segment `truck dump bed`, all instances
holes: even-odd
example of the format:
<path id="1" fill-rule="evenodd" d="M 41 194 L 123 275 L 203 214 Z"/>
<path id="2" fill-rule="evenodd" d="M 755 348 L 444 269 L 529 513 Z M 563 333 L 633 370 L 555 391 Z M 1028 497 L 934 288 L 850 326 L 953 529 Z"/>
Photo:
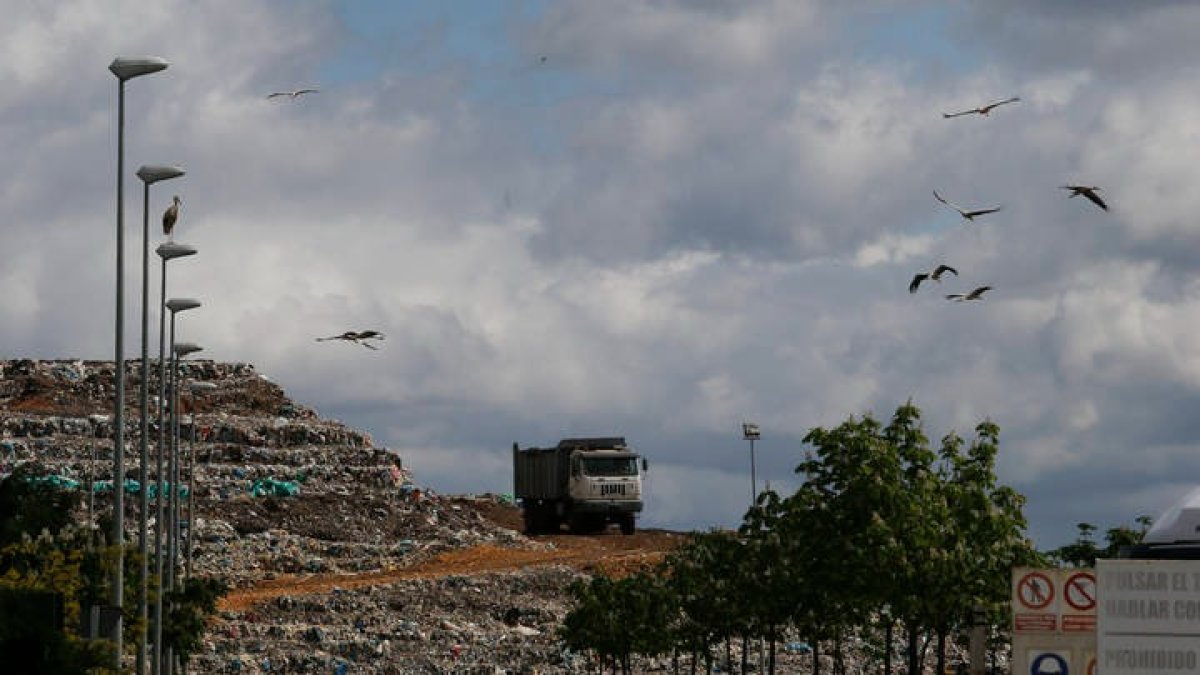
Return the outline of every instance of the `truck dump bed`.
<path id="1" fill-rule="evenodd" d="M 514 496 L 523 499 L 557 499 L 562 497 L 565 492 L 568 481 L 569 463 L 569 452 L 556 447 L 552 448 L 528 448 L 521 450 L 514 445 L 513 452 L 514 484 Z"/>

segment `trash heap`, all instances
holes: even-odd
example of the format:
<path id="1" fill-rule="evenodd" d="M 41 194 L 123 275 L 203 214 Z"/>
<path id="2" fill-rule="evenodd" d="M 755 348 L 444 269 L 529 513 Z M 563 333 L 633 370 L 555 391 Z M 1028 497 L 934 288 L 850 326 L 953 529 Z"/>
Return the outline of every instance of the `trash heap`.
<path id="1" fill-rule="evenodd" d="M 221 611 L 190 665 L 195 673 L 308 673 L 369 675 L 423 673 L 522 673 L 543 675 L 594 672 L 597 664 L 565 649 L 555 634 L 571 606 L 566 587 L 586 573 L 567 565 L 512 566 L 504 572 L 478 572 L 441 564 L 444 555 L 496 557 L 505 553 L 552 549 L 554 544 L 532 540 L 484 515 L 509 506 L 500 496 L 448 497 L 419 484 L 394 452 L 375 446 L 370 436 L 328 419 L 293 401 L 249 364 L 197 360 L 180 363 L 179 381 L 212 383 L 210 388 L 182 387 L 180 441 L 184 488 L 194 501 L 192 574 L 224 578 L 235 594 L 251 595 L 272 584 L 277 591 Z M 38 479 L 88 494 L 79 518 L 94 525 L 113 508 L 112 439 L 113 363 L 75 360 L 0 360 L 0 479 L 28 461 L 44 470 Z M 127 363 L 125 480 L 127 541 L 136 543 L 140 497 L 140 363 Z M 779 648 L 779 672 L 810 672 L 806 644 L 785 641 Z M 150 374 L 149 470 L 152 488 L 158 436 L 157 365 Z M 675 664 L 666 658 L 635 663 L 636 672 L 672 672 Z M 729 652 L 740 664 L 740 644 Z M 691 659 L 683 658 L 680 666 L 688 673 Z"/>

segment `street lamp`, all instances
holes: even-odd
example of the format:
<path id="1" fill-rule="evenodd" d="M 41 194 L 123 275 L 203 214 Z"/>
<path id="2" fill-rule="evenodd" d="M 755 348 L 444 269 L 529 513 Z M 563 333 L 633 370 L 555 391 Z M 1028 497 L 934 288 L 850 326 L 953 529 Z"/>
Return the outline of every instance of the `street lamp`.
<path id="1" fill-rule="evenodd" d="M 188 447 L 187 494 L 187 533 L 184 545 L 185 551 L 185 579 L 190 579 L 192 575 L 193 546 L 192 545 L 193 533 L 196 524 L 195 513 L 195 479 L 194 475 L 196 435 L 196 421 L 195 402 L 197 393 L 214 391 L 219 388 L 215 383 L 207 381 L 191 381 L 188 388 L 192 398 L 191 427 L 191 436 Z"/>
<path id="2" fill-rule="evenodd" d="M 166 443 L 165 423 L 166 397 L 166 361 L 165 318 L 168 308 L 166 298 L 167 261 L 196 254 L 197 250 L 193 247 L 180 243 L 168 242 L 158 246 L 155 251 L 161 259 L 160 324 L 159 344 L 158 439 L 156 457 L 156 470 L 157 492 L 155 502 L 156 516 L 155 539 L 155 560 L 158 595 L 155 608 L 154 625 L 154 649 L 152 662 L 152 675 L 159 675 L 161 659 L 161 601 L 162 587 L 161 582 L 163 569 L 162 562 L 162 537 L 165 512 L 163 490 L 163 450 Z M 187 308 L 175 301 L 180 311 Z M 175 310 L 171 310 L 173 318 Z"/>
<path id="3" fill-rule="evenodd" d="M 172 429 L 170 467 L 170 497 L 171 511 L 168 550 L 169 551 L 167 581 L 171 590 L 175 590 L 179 584 L 177 570 L 178 565 L 180 500 L 178 451 L 180 431 L 180 419 L 179 412 L 180 398 L 178 388 L 178 368 L 180 359 L 192 353 L 201 351 L 202 347 L 194 343 L 184 342 L 178 343 L 174 342 L 174 332 L 172 329 L 172 351 L 173 355 L 171 389 Z M 168 675 L 174 671 L 176 660 L 173 650 L 167 650 L 167 658 L 166 671 Z"/>
<path id="4" fill-rule="evenodd" d="M 114 421 L 114 496 L 113 543 L 117 548 L 119 562 L 114 567 L 111 601 L 115 615 L 111 637 L 115 647 L 115 669 L 120 670 L 122 651 L 122 619 L 124 575 L 123 570 L 124 542 L 123 493 L 125 477 L 124 462 L 124 400 L 125 380 L 123 332 L 124 310 L 124 287 L 123 185 L 124 167 L 124 101 L 125 81 L 168 68 L 168 62 L 160 57 L 116 57 L 108 68 L 118 79 L 118 137 L 116 203 L 116 265 L 114 378 L 115 382 Z"/>
<path id="5" fill-rule="evenodd" d="M 139 584 L 139 608 L 140 626 L 137 647 L 137 675 L 144 675 L 145 667 L 148 624 L 148 521 L 149 499 L 147 487 L 148 475 L 148 439 L 149 425 L 148 402 L 149 379 L 148 338 L 148 312 L 149 296 L 148 287 L 149 265 L 149 192 L 151 183 L 183 176 L 185 171 L 175 166 L 142 165 L 135 174 L 144 182 L 143 216 L 142 281 L 141 332 L 141 376 L 139 402 L 140 408 L 140 472 L 139 551 L 141 555 L 141 578 Z"/>
<path id="6" fill-rule="evenodd" d="M 167 575 L 173 590 L 177 584 L 178 576 L 176 572 L 178 563 L 180 543 L 179 531 L 180 527 L 180 502 L 181 494 L 178 488 L 180 471 L 179 462 L 180 418 L 178 407 L 180 400 L 177 384 L 179 360 L 188 355 L 203 350 L 198 344 L 187 342 L 173 343 L 174 360 L 172 372 L 172 424 L 171 465 L 169 469 L 171 482 L 171 504 L 169 562 L 170 571 Z"/>
<path id="7" fill-rule="evenodd" d="M 756 504 L 757 500 L 757 488 L 755 472 L 755 461 L 754 444 L 761 436 L 758 424 L 752 423 L 742 423 L 743 440 L 748 440 L 750 444 L 752 505 Z"/>
<path id="8" fill-rule="evenodd" d="M 197 300 L 189 298 L 172 298 L 164 303 L 166 308 L 171 312 L 170 331 L 170 345 L 172 357 L 170 392 L 171 400 L 170 404 L 172 433 L 171 440 L 171 461 L 173 467 L 174 459 L 174 431 L 177 420 L 177 408 L 178 400 L 175 389 L 176 370 L 178 347 L 175 342 L 176 315 L 180 312 L 200 307 L 201 303 Z M 155 625 L 155 646 L 154 675 L 160 674 L 162 655 L 166 654 L 169 669 L 171 660 L 169 650 L 164 652 L 161 645 L 162 631 L 164 577 L 163 552 L 159 549 L 155 567 L 158 571 Z M 162 501 L 167 493 L 176 491 L 177 485 L 173 476 L 169 479 L 170 489 L 165 491 L 162 476 L 162 444 L 160 444 L 158 462 L 158 492 L 160 503 L 160 517 L 156 529 L 161 530 L 166 519 Z M 173 556 L 169 556 L 169 561 L 165 573 L 168 581 L 173 579 Z M 168 529 L 168 539 L 167 546 L 169 553 L 173 544 L 173 529 Z M 160 399 L 160 410 L 166 399 Z M 173 473 L 170 467 L 167 473 Z M 174 498 L 169 501 L 174 504 Z"/>

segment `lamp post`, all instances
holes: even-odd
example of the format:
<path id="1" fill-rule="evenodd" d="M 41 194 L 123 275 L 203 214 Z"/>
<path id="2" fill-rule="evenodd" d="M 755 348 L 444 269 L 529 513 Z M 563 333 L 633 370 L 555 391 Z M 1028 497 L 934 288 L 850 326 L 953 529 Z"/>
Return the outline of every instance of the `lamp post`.
<path id="1" fill-rule="evenodd" d="M 148 316 L 149 294 L 148 287 L 149 265 L 149 197 L 150 185 L 156 182 L 180 177 L 186 172 L 175 166 L 143 165 L 135 173 L 144 183 L 143 208 L 141 338 L 141 376 L 139 397 L 140 415 L 140 463 L 139 478 L 140 492 L 139 529 L 139 550 L 141 557 L 141 576 L 138 596 L 140 624 L 137 646 L 136 675 L 144 675 L 145 671 L 148 622 L 148 512 L 149 508 L 148 483 L 148 441 L 149 425 L 148 402 L 149 379 L 148 338 Z"/>
<path id="2" fill-rule="evenodd" d="M 743 439 L 749 441 L 750 445 L 750 454 L 752 507 L 757 501 L 757 486 L 755 472 L 755 461 L 754 444 L 761 436 L 758 424 L 752 423 L 742 423 Z"/>
<path id="3" fill-rule="evenodd" d="M 178 382 L 179 359 L 203 349 L 195 343 L 185 342 L 175 343 L 172 330 L 172 351 L 173 355 L 171 389 L 172 428 L 170 466 L 168 470 L 170 475 L 170 501 L 171 509 L 169 533 L 167 581 L 171 590 L 176 590 L 179 585 L 178 565 L 180 538 L 180 501 L 181 497 L 179 476 L 180 472 L 179 459 L 180 417 L 179 413 L 180 397 Z M 176 656 L 169 649 L 166 669 L 168 674 L 173 673 L 176 663 Z"/>
<path id="4" fill-rule="evenodd" d="M 156 252 L 161 259 L 160 323 L 159 345 L 158 434 L 156 457 L 156 475 L 157 488 L 155 502 L 156 517 L 155 538 L 155 571 L 157 595 L 154 618 L 154 649 L 151 665 L 153 675 L 159 675 L 161 662 L 161 622 L 162 600 L 162 538 L 165 515 L 163 491 L 164 455 L 163 450 L 166 443 L 165 423 L 166 397 L 166 361 L 165 316 L 169 309 L 174 317 L 174 311 L 166 303 L 167 262 L 173 259 L 197 254 L 195 247 L 169 241 L 157 247 Z M 176 307 L 180 310 L 190 308 L 179 305 L 177 300 Z"/>
<path id="5" fill-rule="evenodd" d="M 184 544 L 185 554 L 185 579 L 190 579 L 192 575 L 193 549 L 192 545 L 193 533 L 196 524 L 195 515 L 195 484 L 194 469 L 195 465 L 196 423 L 195 400 L 198 392 L 209 392 L 214 391 L 218 388 L 215 383 L 206 381 L 191 381 L 188 388 L 192 398 L 191 427 L 191 436 L 188 447 L 187 494 L 187 532 Z"/>
<path id="6" fill-rule="evenodd" d="M 160 324 L 159 344 L 158 435 L 156 457 L 156 476 L 157 488 L 155 502 L 156 516 L 155 539 L 155 561 L 157 584 L 157 597 L 153 622 L 154 640 L 154 650 L 151 662 L 153 675 L 159 675 L 161 662 L 162 577 L 163 573 L 162 554 L 163 550 L 162 543 L 163 525 L 166 521 L 164 503 L 164 448 L 166 444 L 166 433 L 165 412 L 167 408 L 166 399 L 166 350 L 165 319 L 167 311 L 171 311 L 173 319 L 175 312 L 190 308 L 175 302 L 176 309 L 171 309 L 166 302 L 167 261 L 196 254 L 196 248 L 184 244 L 169 242 L 157 247 L 156 252 L 161 259 Z"/>
<path id="7" fill-rule="evenodd" d="M 123 568 L 124 542 L 123 493 L 125 476 L 124 463 L 124 386 L 125 382 L 123 328 L 124 315 L 123 288 L 124 266 L 123 204 L 124 146 L 124 100 L 125 82 L 130 79 L 160 71 L 168 67 L 168 62 L 160 57 L 116 57 L 108 68 L 118 79 L 118 120 L 116 243 L 115 341 L 114 360 L 115 399 L 113 420 L 114 430 L 114 498 L 113 543 L 117 548 L 119 562 L 114 567 L 111 602 L 115 614 L 111 637 L 115 647 L 115 667 L 119 671 L 122 653 L 122 612 L 124 579 Z"/>
<path id="8" fill-rule="evenodd" d="M 175 503 L 174 494 L 178 488 L 173 469 L 175 461 L 175 438 L 178 419 L 177 411 L 178 397 L 175 385 L 179 345 L 175 343 L 176 315 L 180 312 L 200 307 L 201 303 L 197 300 L 189 298 L 172 298 L 164 304 L 171 313 L 170 330 L 170 346 L 172 357 L 171 378 L 169 391 L 171 416 L 170 421 L 172 432 L 170 439 L 170 466 L 167 470 L 169 487 L 164 489 L 161 470 L 159 474 L 159 499 L 163 499 L 165 494 L 171 505 Z M 161 658 L 165 653 L 168 671 L 172 662 L 170 650 L 162 650 L 161 642 L 162 618 L 162 601 L 165 588 L 172 588 L 174 573 L 173 537 L 174 533 L 173 525 L 168 525 L 168 539 L 167 543 L 168 559 L 165 569 L 162 561 L 163 553 L 160 548 L 157 565 L 160 571 L 157 583 L 158 597 L 156 604 L 155 649 L 156 658 L 155 663 L 155 675 L 162 671 Z M 160 529 L 169 518 L 163 513 L 164 518 L 157 523 Z M 160 444 L 159 453 L 160 470 L 163 449 Z"/>

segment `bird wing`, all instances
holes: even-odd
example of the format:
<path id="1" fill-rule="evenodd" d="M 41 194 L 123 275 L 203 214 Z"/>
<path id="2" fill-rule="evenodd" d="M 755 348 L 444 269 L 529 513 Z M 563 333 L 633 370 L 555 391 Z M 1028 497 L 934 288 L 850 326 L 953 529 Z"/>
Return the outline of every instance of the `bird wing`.
<path id="1" fill-rule="evenodd" d="M 270 94 L 265 98 L 270 99 L 282 96 L 291 96 L 291 92 L 275 92 Z"/>
<path id="2" fill-rule="evenodd" d="M 316 93 L 320 91 L 315 88 L 307 88 L 298 90 L 292 94 L 292 98 L 298 96 L 308 93 Z"/>
<path id="3" fill-rule="evenodd" d="M 932 277 L 936 280 L 940 279 L 943 273 L 950 272 L 957 276 L 959 275 L 956 269 L 944 264 L 938 266 L 933 273 Z"/>
<path id="4" fill-rule="evenodd" d="M 993 208 L 987 209 L 982 209 L 964 212 L 962 212 L 965 217 L 969 218 L 973 218 L 977 216 L 983 215 L 999 211 L 1003 208 L 999 206 Z"/>
<path id="5" fill-rule="evenodd" d="M 1020 100 L 1018 96 L 1003 100 L 994 102 L 993 102 L 984 106 L 979 109 L 979 113 L 985 114 L 989 112 L 993 109 L 1000 106 L 1018 101 Z"/>
<path id="6" fill-rule="evenodd" d="M 969 110 L 952 113 L 943 113 L 943 117 L 947 119 L 967 115 L 972 114 L 978 112 L 975 110 Z"/>
<path id="7" fill-rule="evenodd" d="M 960 300 L 960 301 L 964 298 L 963 294 L 949 294 L 944 296 L 948 300 Z"/>
<path id="8" fill-rule="evenodd" d="M 957 211 L 964 216 L 967 216 L 967 212 L 963 209 L 942 197 L 935 189 L 933 194 L 937 200 L 949 206 Z"/>
<path id="9" fill-rule="evenodd" d="M 1108 206 L 1100 197 L 1096 192 L 1095 189 L 1085 189 L 1079 192 L 1103 210 L 1108 210 Z"/>
<path id="10" fill-rule="evenodd" d="M 992 287 L 988 286 L 985 286 L 974 289 L 967 297 L 967 299 L 979 299 L 986 291 L 991 290 Z"/>
<path id="11" fill-rule="evenodd" d="M 162 222 L 164 233 L 169 234 L 173 227 L 178 217 L 178 209 L 177 205 L 173 204 L 163 212 Z"/>
<path id="12" fill-rule="evenodd" d="M 909 285 L 908 289 L 910 293 L 915 293 L 918 289 L 921 282 L 929 277 L 929 275 L 925 273 L 917 273 L 913 278 Z"/>

